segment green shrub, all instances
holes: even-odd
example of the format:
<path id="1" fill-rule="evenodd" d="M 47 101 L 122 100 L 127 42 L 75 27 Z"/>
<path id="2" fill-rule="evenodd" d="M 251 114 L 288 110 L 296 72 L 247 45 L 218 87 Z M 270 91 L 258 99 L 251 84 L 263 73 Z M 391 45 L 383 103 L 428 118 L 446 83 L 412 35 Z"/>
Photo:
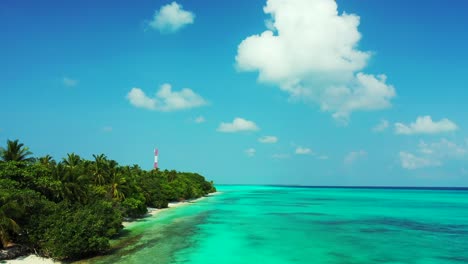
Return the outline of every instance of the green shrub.
<path id="1" fill-rule="evenodd" d="M 34 233 L 31 237 L 32 241 L 40 248 L 43 255 L 59 260 L 80 258 L 103 252 L 109 249 L 109 238 L 118 233 L 121 228 L 122 217 L 119 211 L 113 208 L 111 202 L 101 202 L 97 204 L 74 208 L 64 203 L 59 205 L 53 213 L 47 216 L 43 216 L 39 221 L 39 226 L 33 231 Z"/>
<path id="2" fill-rule="evenodd" d="M 123 207 L 124 215 L 125 216 L 134 218 L 144 216 L 147 212 L 147 208 L 144 202 L 140 200 L 132 198 L 127 198 L 122 202 L 121 206 Z"/>

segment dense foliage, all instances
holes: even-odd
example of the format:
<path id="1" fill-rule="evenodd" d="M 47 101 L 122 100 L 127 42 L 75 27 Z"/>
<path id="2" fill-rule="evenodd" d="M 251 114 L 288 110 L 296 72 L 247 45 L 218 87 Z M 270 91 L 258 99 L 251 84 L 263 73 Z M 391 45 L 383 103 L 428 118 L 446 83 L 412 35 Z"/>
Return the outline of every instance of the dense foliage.
<path id="1" fill-rule="evenodd" d="M 166 208 L 169 202 L 201 197 L 215 190 L 212 182 L 207 182 L 203 176 L 195 173 L 183 173 L 175 171 L 143 170 L 137 165 L 129 166 L 120 166 L 116 161 L 108 159 L 105 155 L 93 155 L 93 160 L 86 160 L 75 154 L 68 154 L 66 158 L 57 162 L 50 156 L 35 158 L 31 157 L 32 153 L 17 141 L 7 141 L 7 147 L 0 150 L 0 249 L 15 244 L 21 244 L 44 256 L 60 259 L 70 259 L 79 258 L 103 252 L 109 248 L 109 239 L 118 234 L 122 227 L 123 217 L 141 217 L 147 213 L 147 207 Z"/>

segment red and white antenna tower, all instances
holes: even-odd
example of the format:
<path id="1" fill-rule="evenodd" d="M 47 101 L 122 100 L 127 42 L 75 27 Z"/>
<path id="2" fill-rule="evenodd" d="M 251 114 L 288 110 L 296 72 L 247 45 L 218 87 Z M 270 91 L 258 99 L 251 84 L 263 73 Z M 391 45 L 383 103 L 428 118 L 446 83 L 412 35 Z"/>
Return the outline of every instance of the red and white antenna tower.
<path id="1" fill-rule="evenodd" d="M 154 152 L 154 169 L 158 169 L 158 149 L 155 149 Z"/>

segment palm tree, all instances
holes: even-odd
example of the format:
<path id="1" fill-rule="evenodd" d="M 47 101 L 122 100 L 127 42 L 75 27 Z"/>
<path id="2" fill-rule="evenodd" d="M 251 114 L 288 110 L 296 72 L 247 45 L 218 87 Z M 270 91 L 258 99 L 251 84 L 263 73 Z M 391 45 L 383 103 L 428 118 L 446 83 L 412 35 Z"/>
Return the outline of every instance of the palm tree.
<path id="1" fill-rule="evenodd" d="M 171 170 L 170 172 L 169 170 L 168 177 L 168 181 L 170 182 L 174 181 L 177 177 L 177 172 L 175 170 Z"/>
<path id="2" fill-rule="evenodd" d="M 133 164 L 131 167 L 132 170 L 139 172 L 141 172 L 141 167 L 137 164 Z"/>
<path id="3" fill-rule="evenodd" d="M 125 198 L 125 193 L 128 189 L 127 182 L 125 178 L 120 172 L 116 172 L 118 173 L 113 174 L 110 185 L 110 194 L 112 198 L 117 200 L 122 202 Z"/>
<path id="4" fill-rule="evenodd" d="M 0 148 L 0 158 L 4 161 L 33 161 L 34 159 L 35 158 L 29 156 L 33 154 L 29 150 L 29 148 L 25 147 L 23 143 L 19 143 L 19 140 L 13 140 L 15 141 L 7 140 L 7 147 L 6 149 L 2 148 Z"/>
<path id="5" fill-rule="evenodd" d="M 39 158 L 38 160 L 40 164 L 48 166 L 48 165 L 52 165 L 55 164 L 55 160 L 53 160 L 52 156 L 51 156 L 47 154 L 48 155 Z"/>
<path id="6" fill-rule="evenodd" d="M 63 158 L 63 162 L 66 167 L 74 169 L 81 161 L 81 157 L 75 154 L 76 153 L 70 153 L 72 154 L 67 154 L 67 158 Z"/>
<path id="7" fill-rule="evenodd" d="M 74 202 L 86 203 L 87 199 L 87 185 L 86 185 L 88 176 L 84 174 L 86 170 L 89 166 L 89 162 L 82 160 L 80 156 L 74 153 L 70 153 L 72 154 L 67 154 L 67 158 L 63 158 L 62 162 L 57 165 L 55 172 L 55 178 L 62 182 L 62 187 L 61 194 L 64 199 L 69 201 Z"/>
<path id="8" fill-rule="evenodd" d="M 56 167 L 54 171 L 54 178 L 62 182 L 62 187 L 59 195 L 65 200 L 84 203 L 87 199 L 87 194 L 86 190 L 87 188 L 85 178 L 86 178 L 76 166 L 72 167 L 59 163 Z"/>
<path id="9" fill-rule="evenodd" d="M 103 154 L 97 155 L 92 154 L 95 160 L 93 168 L 93 179 L 96 185 L 104 185 L 106 182 L 106 175 L 107 171 L 108 163 L 107 157 Z"/>
<path id="10" fill-rule="evenodd" d="M 107 181 L 110 185 L 109 193 L 112 198 L 121 201 L 125 200 L 125 194 L 128 190 L 128 182 L 124 176 L 125 172 L 125 169 L 119 167 L 117 162 L 114 160 L 108 160 L 106 170 Z"/>

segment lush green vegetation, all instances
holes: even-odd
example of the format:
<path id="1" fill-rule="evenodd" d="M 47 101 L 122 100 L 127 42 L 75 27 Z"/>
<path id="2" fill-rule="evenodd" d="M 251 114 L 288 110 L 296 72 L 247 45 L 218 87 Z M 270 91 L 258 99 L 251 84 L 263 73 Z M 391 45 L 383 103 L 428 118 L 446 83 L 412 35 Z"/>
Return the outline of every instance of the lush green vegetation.
<path id="1" fill-rule="evenodd" d="M 128 166 L 120 166 L 116 161 L 108 159 L 105 155 L 93 155 L 93 160 L 86 160 L 75 154 L 68 154 L 66 158 L 57 162 L 49 155 L 35 159 L 27 148 L 17 141 L 8 140 L 6 148 L 0 150 L 0 248 L 15 244 L 21 244 L 44 256 L 59 259 L 75 259 L 103 252 L 109 248 L 109 239 L 118 234 L 122 227 L 123 217 L 141 217 L 147 213 L 147 207 L 166 208 L 169 202 L 201 197 L 215 190 L 212 182 L 207 182 L 203 176 L 195 173 L 183 173 L 174 171 L 142 170 L 138 165 Z"/>

